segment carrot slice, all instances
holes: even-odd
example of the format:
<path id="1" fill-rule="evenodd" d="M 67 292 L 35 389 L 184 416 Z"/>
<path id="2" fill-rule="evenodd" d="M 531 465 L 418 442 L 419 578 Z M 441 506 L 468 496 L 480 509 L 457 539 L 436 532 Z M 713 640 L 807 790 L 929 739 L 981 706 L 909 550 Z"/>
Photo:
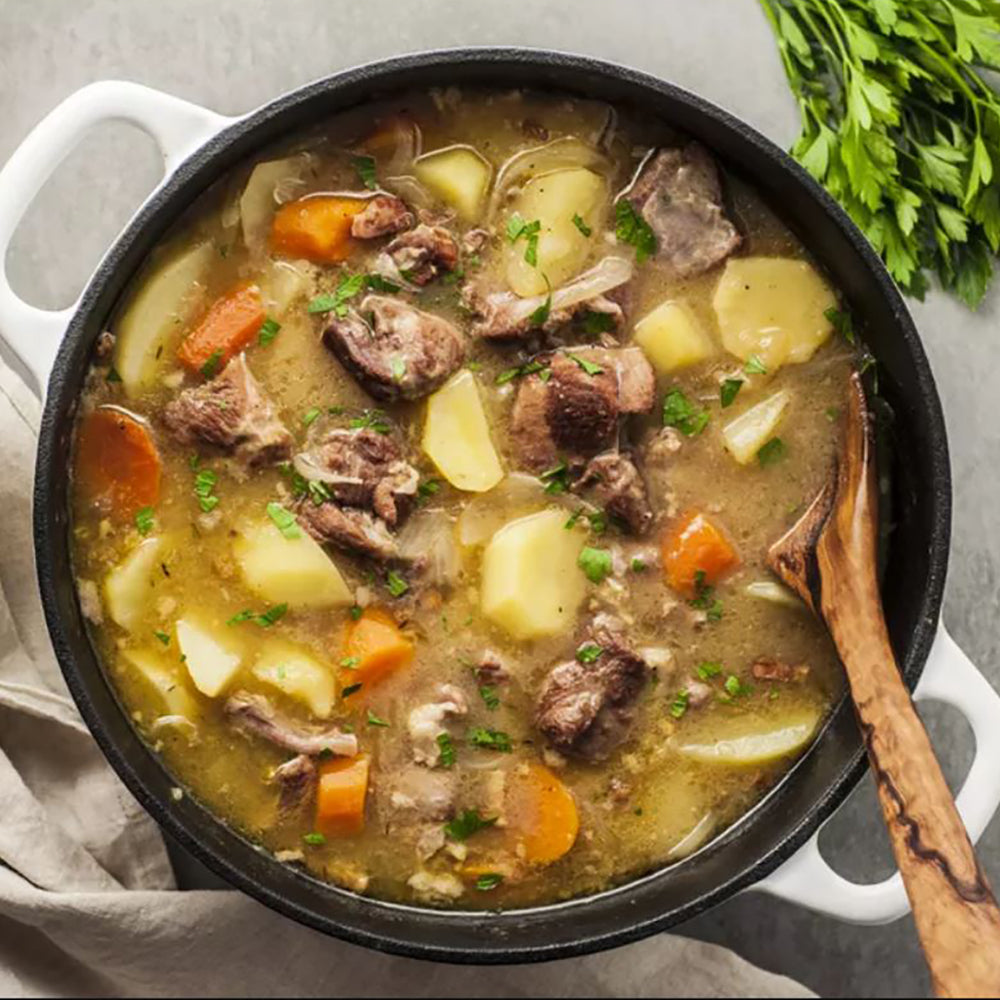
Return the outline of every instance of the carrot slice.
<path id="1" fill-rule="evenodd" d="M 222 370 L 231 358 L 244 349 L 256 335 L 265 321 L 266 316 L 259 287 L 255 284 L 247 282 L 237 286 L 214 302 L 197 325 L 182 342 L 177 355 L 180 362 L 191 371 L 203 371 L 207 378 Z"/>
<path id="2" fill-rule="evenodd" d="M 347 836 L 359 833 L 364 829 L 364 816 L 369 774 L 369 758 L 366 754 L 351 758 L 341 758 L 320 764 L 316 800 L 316 830 L 326 835 Z"/>
<path id="3" fill-rule="evenodd" d="M 505 815 L 507 824 L 504 833 L 513 853 L 529 862 L 543 865 L 552 863 L 567 853 L 575 843 L 579 829 L 579 815 L 572 791 L 550 770 L 538 762 L 530 762 L 525 769 L 517 768 L 508 775 L 505 799 Z"/>
<path id="4" fill-rule="evenodd" d="M 739 556 L 720 528 L 699 511 L 686 513 L 667 533 L 662 541 L 662 558 L 669 586 L 688 597 L 696 596 L 699 581 L 707 585 L 714 585 L 727 573 L 740 564 Z"/>
<path id="5" fill-rule="evenodd" d="M 277 253 L 287 257 L 302 258 L 319 263 L 334 263 L 343 261 L 349 256 L 351 248 L 351 219 L 363 210 L 367 203 L 364 199 L 329 196 L 305 197 L 282 205 L 275 214 L 270 237 L 271 248 Z"/>
<path id="6" fill-rule="evenodd" d="M 403 635 L 390 614 L 378 608 L 367 608 L 356 621 L 349 622 L 343 644 L 343 655 L 340 679 L 342 688 L 351 685 L 360 684 L 367 688 L 382 680 L 395 671 L 408 665 L 413 658 L 413 643 Z"/>
<path id="7" fill-rule="evenodd" d="M 82 495 L 90 502 L 95 503 L 118 517 L 126 518 L 145 506 L 154 506 L 159 500 L 162 468 L 159 454 L 146 423 L 117 407 L 100 407 L 82 419 L 78 435 L 76 457 L 76 479 Z"/>

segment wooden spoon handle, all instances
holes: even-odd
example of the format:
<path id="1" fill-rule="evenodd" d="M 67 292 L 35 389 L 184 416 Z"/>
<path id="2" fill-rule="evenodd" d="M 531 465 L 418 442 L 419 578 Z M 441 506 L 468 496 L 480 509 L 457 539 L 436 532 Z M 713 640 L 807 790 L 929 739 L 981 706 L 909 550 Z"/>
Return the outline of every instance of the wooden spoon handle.
<path id="1" fill-rule="evenodd" d="M 895 857 L 908 894 L 937 995 L 951 997 L 1000 997 L 1000 910 L 977 859 L 918 714 L 898 671 L 878 602 L 862 595 L 865 587 L 855 585 L 850 592 L 824 596 L 824 612 L 844 662 Z"/>

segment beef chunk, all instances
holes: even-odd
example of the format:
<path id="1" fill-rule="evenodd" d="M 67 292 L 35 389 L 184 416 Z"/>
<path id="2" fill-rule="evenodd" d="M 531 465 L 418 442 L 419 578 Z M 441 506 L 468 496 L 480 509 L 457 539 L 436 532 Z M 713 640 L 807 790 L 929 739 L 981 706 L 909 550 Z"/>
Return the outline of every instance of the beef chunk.
<path id="1" fill-rule="evenodd" d="M 802 681 L 806 679 L 810 672 L 810 667 L 806 664 L 790 664 L 771 658 L 760 657 L 754 662 L 751 668 L 752 675 L 756 680 L 785 682 Z"/>
<path id="2" fill-rule="evenodd" d="M 404 459 L 401 447 L 395 437 L 366 428 L 354 430 L 336 429 L 328 432 L 308 450 L 297 455 L 294 460 L 295 469 L 308 480 L 322 483 L 334 500 L 350 506 L 369 508 L 390 527 L 395 526 L 406 511 L 417 492 L 419 477 L 417 470 Z"/>
<path id="3" fill-rule="evenodd" d="M 627 196 L 656 234 L 658 258 L 668 262 L 678 276 L 690 277 L 708 270 L 729 256 L 741 243 L 740 235 L 723 210 L 721 186 L 715 162 L 700 144 L 692 142 L 685 147 L 662 149 L 647 163 Z"/>
<path id="4" fill-rule="evenodd" d="M 353 734 L 344 732 L 336 726 L 317 727 L 298 722 L 279 713 L 265 696 L 239 691 L 228 698 L 224 707 L 225 714 L 236 728 L 248 734 L 258 736 L 280 747 L 297 754 L 314 756 L 327 751 L 336 755 L 352 757 L 358 753 L 357 739 Z"/>
<path id="5" fill-rule="evenodd" d="M 603 653 L 592 663 L 581 663 L 576 659 L 559 664 L 552 669 L 543 683 L 536 708 L 536 724 L 555 749 L 565 754 L 595 761 L 606 759 L 625 739 L 634 714 L 634 703 L 649 674 L 649 667 L 626 643 L 623 624 L 609 615 L 600 615 L 593 621 L 589 641 L 601 647 Z"/>
<path id="6" fill-rule="evenodd" d="M 536 373 L 521 379 L 512 414 L 511 437 L 522 465 L 534 471 L 550 468 L 561 457 L 575 464 L 615 444 L 619 415 L 649 411 L 654 403 L 655 381 L 652 369 L 640 348 L 614 349 L 583 347 L 540 357 L 551 374 L 544 380 Z M 600 368 L 599 372 L 590 374 L 580 362 Z"/>
<path id="7" fill-rule="evenodd" d="M 300 812 L 310 801 L 314 793 L 317 777 L 317 770 L 311 756 L 300 754 L 276 768 L 272 776 L 272 782 L 278 785 L 279 791 L 278 813 L 280 817 L 287 818 Z"/>
<path id="8" fill-rule="evenodd" d="M 379 194 L 369 199 L 364 209 L 351 220 L 351 236 L 361 239 L 371 239 L 398 233 L 412 226 L 415 220 L 405 203 L 399 198 L 391 195 Z"/>
<path id="9" fill-rule="evenodd" d="M 443 272 L 450 272 L 456 268 L 459 257 L 458 245 L 450 231 L 442 226 L 421 225 L 398 236 L 386 247 L 386 251 L 402 279 L 411 284 L 422 286 L 427 284 Z"/>
<path id="10" fill-rule="evenodd" d="M 588 490 L 596 503 L 636 534 L 642 534 L 652 522 L 653 513 L 648 500 L 646 485 L 634 462 L 629 456 L 616 452 L 606 452 L 591 459 L 579 481 L 575 485 L 575 489 Z"/>
<path id="11" fill-rule="evenodd" d="M 312 537 L 322 544 L 331 544 L 339 548 L 382 561 L 394 558 L 397 554 L 397 542 L 382 519 L 361 508 L 343 506 L 331 500 L 317 504 L 307 496 L 298 502 L 296 513 L 298 522 Z"/>
<path id="12" fill-rule="evenodd" d="M 278 418 L 275 408 L 247 367 L 243 354 L 230 361 L 222 372 L 206 384 L 185 390 L 163 410 L 163 420 L 176 439 L 186 445 L 202 442 L 217 446 L 253 468 L 287 459 L 292 452 L 293 438 Z"/>
<path id="13" fill-rule="evenodd" d="M 421 311 L 408 303 L 385 296 L 368 295 L 361 303 L 359 312 L 333 318 L 324 332 L 323 341 L 370 394 L 383 400 L 414 399 L 425 396 L 440 386 L 463 363 L 465 350 L 461 335 L 453 325 L 441 317 Z"/>

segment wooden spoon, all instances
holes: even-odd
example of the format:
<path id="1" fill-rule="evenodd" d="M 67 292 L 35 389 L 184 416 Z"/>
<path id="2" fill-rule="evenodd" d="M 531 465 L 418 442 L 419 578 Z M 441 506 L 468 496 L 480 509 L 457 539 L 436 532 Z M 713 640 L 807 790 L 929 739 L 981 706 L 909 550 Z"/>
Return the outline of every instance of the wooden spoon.
<path id="1" fill-rule="evenodd" d="M 1000 911 L 956 809 L 928 737 L 900 675 L 888 637 L 876 576 L 877 500 L 872 424 L 860 376 L 851 376 L 843 450 L 833 477 L 795 526 L 769 550 L 768 565 L 826 622 L 844 665 L 899 871 L 905 884 L 936 994 L 948 997 L 1000 997 Z"/>

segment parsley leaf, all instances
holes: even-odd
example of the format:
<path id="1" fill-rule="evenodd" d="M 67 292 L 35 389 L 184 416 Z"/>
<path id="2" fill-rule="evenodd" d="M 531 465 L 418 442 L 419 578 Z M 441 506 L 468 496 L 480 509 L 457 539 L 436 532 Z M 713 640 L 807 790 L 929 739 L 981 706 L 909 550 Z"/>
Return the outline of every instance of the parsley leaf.
<path id="1" fill-rule="evenodd" d="M 146 535 L 153 529 L 155 522 L 153 506 L 145 506 L 137 511 L 135 515 L 135 521 L 136 527 L 141 535 Z"/>
<path id="2" fill-rule="evenodd" d="M 483 873 L 477 877 L 475 884 L 476 891 L 489 891 L 497 887 L 503 882 L 504 878 L 503 874 L 499 873 Z"/>
<path id="3" fill-rule="evenodd" d="M 477 809 L 465 809 L 453 820 L 444 826 L 445 833 L 451 839 L 457 841 L 463 841 L 483 829 L 493 826 L 497 821 L 499 817 L 482 817 Z"/>
<path id="4" fill-rule="evenodd" d="M 271 317 L 267 317 L 261 327 L 258 334 L 258 341 L 261 346 L 266 346 L 273 341 L 281 329 L 281 325 Z"/>
<path id="5" fill-rule="evenodd" d="M 392 597 L 396 598 L 400 597 L 409 590 L 409 585 L 403 577 L 393 570 L 389 570 L 386 574 L 386 585 L 389 592 Z"/>
<path id="6" fill-rule="evenodd" d="M 595 662 L 604 652 L 602 647 L 594 643 L 587 643 L 578 648 L 576 652 L 576 658 L 580 663 L 587 664 Z"/>
<path id="7" fill-rule="evenodd" d="M 490 685 L 481 685 L 478 690 L 480 696 L 488 710 L 492 711 L 499 707 L 501 699 L 497 696 L 495 687 Z"/>
<path id="8" fill-rule="evenodd" d="M 203 469 L 196 472 L 194 487 L 194 491 L 203 512 L 207 513 L 212 511 L 219 504 L 219 499 L 213 492 L 218 480 L 216 473 L 208 469 Z"/>
<path id="9" fill-rule="evenodd" d="M 321 415 L 322 411 L 320 407 L 313 407 L 303 415 L 302 420 L 303 425 L 308 427 Z"/>
<path id="10" fill-rule="evenodd" d="M 455 749 L 450 734 L 446 732 L 442 732 L 437 736 L 436 741 L 439 748 L 439 753 L 438 764 L 443 768 L 450 768 L 454 765 L 456 757 Z"/>
<path id="11" fill-rule="evenodd" d="M 761 358 L 756 354 L 751 354 L 748 358 L 744 366 L 744 370 L 748 375 L 759 374 L 767 374 L 768 369 Z"/>
<path id="12" fill-rule="evenodd" d="M 471 745 L 485 749 L 508 753 L 512 751 L 512 745 L 509 735 L 503 732 L 482 727 L 475 727 L 468 732 L 468 740 Z"/>
<path id="13" fill-rule="evenodd" d="M 578 558 L 578 565 L 590 581 L 599 585 L 612 571 L 612 560 L 611 553 L 607 550 L 585 546 L 581 551 Z"/>
<path id="14" fill-rule="evenodd" d="M 786 447 L 783 441 L 778 437 L 774 437 L 769 440 L 758 450 L 757 455 L 758 462 L 761 467 L 766 467 L 780 460 L 784 455 L 786 451 Z"/>
<path id="15" fill-rule="evenodd" d="M 591 336 L 595 336 L 607 332 L 611 332 L 615 330 L 616 324 L 614 316 L 611 313 L 588 310 L 583 314 L 582 329 L 585 334 Z"/>
<path id="16" fill-rule="evenodd" d="M 380 434 L 386 435 L 391 433 L 391 425 L 385 414 L 381 411 L 377 409 L 366 409 L 360 417 L 354 418 L 349 422 L 349 429 L 370 429 Z"/>
<path id="17" fill-rule="evenodd" d="M 170 641 L 170 637 L 169 634 L 159 630 L 154 630 L 153 634 L 164 646 L 169 645 Z"/>
<path id="18" fill-rule="evenodd" d="M 709 422 L 709 415 L 707 411 L 698 407 L 690 401 L 681 389 L 673 389 L 664 396 L 662 411 L 662 421 L 665 426 L 674 427 L 681 431 L 685 436 L 695 436 L 703 431 Z"/>
<path id="19" fill-rule="evenodd" d="M 326 838 L 322 833 L 316 832 L 311 832 L 303 835 L 303 842 L 311 846 L 322 846 L 326 844 Z"/>
<path id="20" fill-rule="evenodd" d="M 586 238 L 590 237 L 592 234 L 592 230 L 578 213 L 574 213 L 572 219 L 573 223 L 580 233 Z"/>
<path id="21" fill-rule="evenodd" d="M 717 676 L 722 672 L 723 666 L 720 662 L 708 661 L 704 661 L 696 667 L 696 671 L 700 679 L 704 681 L 708 680 Z"/>
<path id="22" fill-rule="evenodd" d="M 727 378 L 722 383 L 720 387 L 720 402 L 722 408 L 727 408 L 733 403 L 744 383 L 742 379 Z"/>
<path id="23" fill-rule="evenodd" d="M 676 695 L 669 708 L 670 714 L 676 719 L 680 719 L 687 711 L 690 695 L 687 690 L 680 690 Z"/>
<path id="24" fill-rule="evenodd" d="M 307 308 L 308 313 L 313 314 L 333 312 L 339 317 L 346 316 L 348 308 L 347 303 L 363 291 L 368 283 L 368 276 L 361 274 L 355 275 L 345 274 L 340 279 L 334 293 L 317 296 L 310 301 Z"/>
<path id="25" fill-rule="evenodd" d="M 266 509 L 267 514 L 285 538 L 291 540 L 299 538 L 302 534 L 294 515 L 280 504 L 272 501 L 267 504 Z"/>
<path id="26" fill-rule="evenodd" d="M 568 354 L 568 357 L 572 360 L 587 374 L 591 376 L 595 376 L 603 373 L 604 369 L 598 365 L 586 359 L 574 354 Z"/>
<path id="27" fill-rule="evenodd" d="M 200 369 L 201 374 L 207 379 L 212 379 L 218 372 L 223 356 L 223 351 L 219 349 L 212 352 L 208 359 L 204 363 Z"/>
<path id="28" fill-rule="evenodd" d="M 367 725 L 374 727 L 380 727 L 387 728 L 391 726 L 389 722 L 378 717 L 369 709 L 367 712 Z"/>
<path id="29" fill-rule="evenodd" d="M 354 155 L 350 157 L 352 165 L 365 187 L 370 190 L 377 190 L 376 167 L 376 162 L 374 157 L 369 155 Z"/>
<path id="30" fill-rule="evenodd" d="M 653 230 L 627 198 L 622 198 L 615 204 L 615 234 L 618 241 L 636 247 L 636 262 L 641 264 L 657 251 L 657 242 Z"/>

